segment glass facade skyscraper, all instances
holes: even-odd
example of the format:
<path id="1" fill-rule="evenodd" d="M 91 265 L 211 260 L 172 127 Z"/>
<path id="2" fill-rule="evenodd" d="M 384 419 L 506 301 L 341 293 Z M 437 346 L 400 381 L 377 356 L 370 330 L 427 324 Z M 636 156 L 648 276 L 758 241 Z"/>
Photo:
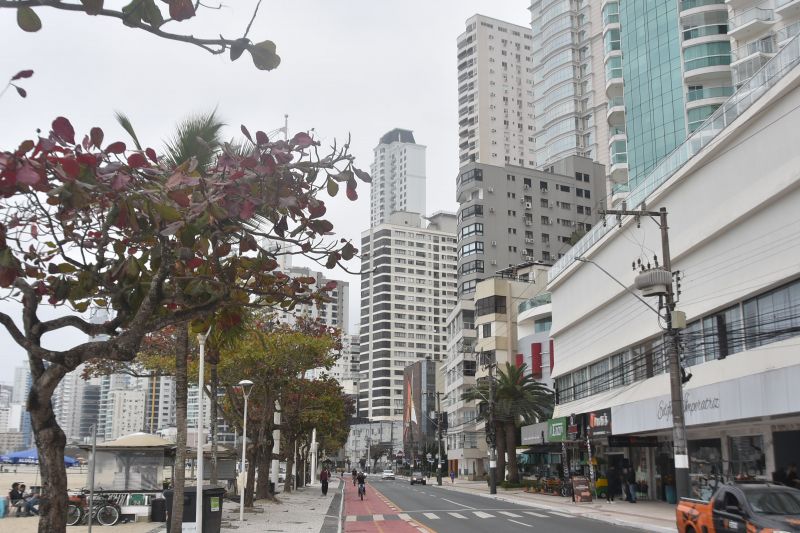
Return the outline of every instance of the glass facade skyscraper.
<path id="1" fill-rule="evenodd" d="M 628 141 L 627 152 L 629 175 L 629 187 L 634 187 L 660 159 L 669 153 L 685 139 L 687 132 L 681 62 L 681 45 L 678 8 L 676 0 L 627 0 L 620 3 L 619 10 L 620 24 L 619 37 L 623 60 L 622 65 L 624 84 L 625 121 Z"/>

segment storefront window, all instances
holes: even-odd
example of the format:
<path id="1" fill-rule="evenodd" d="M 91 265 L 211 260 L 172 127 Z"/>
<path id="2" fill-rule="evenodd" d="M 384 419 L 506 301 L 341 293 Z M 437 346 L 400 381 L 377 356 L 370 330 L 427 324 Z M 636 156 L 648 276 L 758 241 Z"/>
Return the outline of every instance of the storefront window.
<path id="1" fill-rule="evenodd" d="M 703 500 L 708 502 L 718 482 L 722 463 L 721 439 L 703 439 L 688 441 L 688 449 L 690 460 L 690 469 L 691 497 Z"/>
<path id="2" fill-rule="evenodd" d="M 762 434 L 753 436 L 729 437 L 729 448 L 730 456 L 731 474 L 741 479 L 746 479 L 765 475 L 765 454 Z"/>

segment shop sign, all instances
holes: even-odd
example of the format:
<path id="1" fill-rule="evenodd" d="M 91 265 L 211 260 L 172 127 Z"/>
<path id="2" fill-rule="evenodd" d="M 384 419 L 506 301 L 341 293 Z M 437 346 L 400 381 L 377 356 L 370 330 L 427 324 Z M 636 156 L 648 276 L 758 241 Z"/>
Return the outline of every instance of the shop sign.
<path id="1" fill-rule="evenodd" d="M 612 434 L 611 416 L 611 408 L 603 410 L 589 413 L 589 421 L 590 435 L 594 437 L 610 435 Z"/>
<path id="2" fill-rule="evenodd" d="M 521 445 L 537 445 L 547 443 L 546 435 L 548 434 L 548 424 L 544 422 L 521 427 Z"/>
<path id="3" fill-rule="evenodd" d="M 608 435 L 608 447 L 658 447 L 658 441 L 656 436 L 636 436 L 614 435 Z"/>
<path id="4" fill-rule="evenodd" d="M 568 440 L 578 440 L 579 436 L 579 426 L 576 419 L 576 415 L 570 415 L 567 430 L 567 436 Z"/>
<path id="5" fill-rule="evenodd" d="M 552 419 L 547 421 L 547 442 L 562 442 L 566 440 L 567 420 L 565 416 L 560 418 Z"/>
<path id="6" fill-rule="evenodd" d="M 588 503 L 592 502 L 592 496 L 591 487 L 588 478 L 581 476 L 572 476 L 572 483 L 575 502 L 584 503 Z"/>

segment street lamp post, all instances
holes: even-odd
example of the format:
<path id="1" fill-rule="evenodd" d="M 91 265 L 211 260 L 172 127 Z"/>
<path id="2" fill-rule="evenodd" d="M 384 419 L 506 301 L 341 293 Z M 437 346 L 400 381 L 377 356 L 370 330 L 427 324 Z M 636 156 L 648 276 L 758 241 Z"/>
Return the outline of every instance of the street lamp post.
<path id="1" fill-rule="evenodd" d="M 240 467 L 241 490 L 240 493 L 240 512 L 239 521 L 244 522 L 244 498 L 246 478 L 246 471 L 245 467 L 246 461 L 247 418 L 248 408 L 248 399 L 250 390 L 253 385 L 253 382 L 249 380 L 241 380 L 238 385 L 241 387 L 244 399 L 243 435 L 242 438 L 242 457 Z"/>
<path id="2" fill-rule="evenodd" d="M 198 387 L 198 406 L 197 439 L 196 443 L 197 451 L 196 482 L 196 502 L 195 517 L 196 531 L 201 532 L 203 520 L 203 479 L 204 475 L 203 470 L 203 431 L 204 415 L 203 410 L 205 344 L 211 330 L 210 328 L 205 334 L 198 334 L 197 337 L 199 345 L 199 364 Z"/>

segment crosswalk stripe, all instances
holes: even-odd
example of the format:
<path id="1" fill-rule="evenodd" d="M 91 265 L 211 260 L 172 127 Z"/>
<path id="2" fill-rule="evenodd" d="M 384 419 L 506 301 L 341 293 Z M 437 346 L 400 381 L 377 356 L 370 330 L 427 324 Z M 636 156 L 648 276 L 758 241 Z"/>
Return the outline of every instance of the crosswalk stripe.
<path id="1" fill-rule="evenodd" d="M 478 511 L 473 513 L 480 518 L 493 518 L 493 515 L 485 512 Z"/>
<path id="2" fill-rule="evenodd" d="M 356 521 L 356 516 L 354 515 L 349 515 L 347 516 L 346 517 L 346 522 L 352 522 Z"/>
<path id="3" fill-rule="evenodd" d="M 569 518 L 573 518 L 574 516 L 575 515 L 554 511 L 549 511 L 550 513 L 551 514 L 563 517 Z"/>
<path id="4" fill-rule="evenodd" d="M 512 519 L 507 519 L 511 522 L 527 527 L 533 527 L 532 525 L 517 521 Z"/>
<path id="5" fill-rule="evenodd" d="M 384 519 L 384 518 L 383 514 L 373 514 L 373 521 L 383 521 Z"/>
<path id="6" fill-rule="evenodd" d="M 542 518 L 548 518 L 548 515 L 543 514 L 531 511 L 525 511 L 526 514 L 537 517 Z"/>
<path id="7" fill-rule="evenodd" d="M 520 515 L 512 512 L 506 511 L 499 511 L 499 513 L 509 517 L 518 518 L 522 516 Z"/>
<path id="8" fill-rule="evenodd" d="M 402 520 L 407 521 L 411 521 L 411 516 L 405 513 L 401 513 L 397 516 Z"/>
<path id="9" fill-rule="evenodd" d="M 436 514 L 432 513 L 423 513 L 424 516 L 430 519 L 439 519 L 439 518 Z"/>
<path id="10" fill-rule="evenodd" d="M 467 517 L 459 513 L 455 512 L 450 512 L 449 515 L 460 519 L 466 519 Z"/>

